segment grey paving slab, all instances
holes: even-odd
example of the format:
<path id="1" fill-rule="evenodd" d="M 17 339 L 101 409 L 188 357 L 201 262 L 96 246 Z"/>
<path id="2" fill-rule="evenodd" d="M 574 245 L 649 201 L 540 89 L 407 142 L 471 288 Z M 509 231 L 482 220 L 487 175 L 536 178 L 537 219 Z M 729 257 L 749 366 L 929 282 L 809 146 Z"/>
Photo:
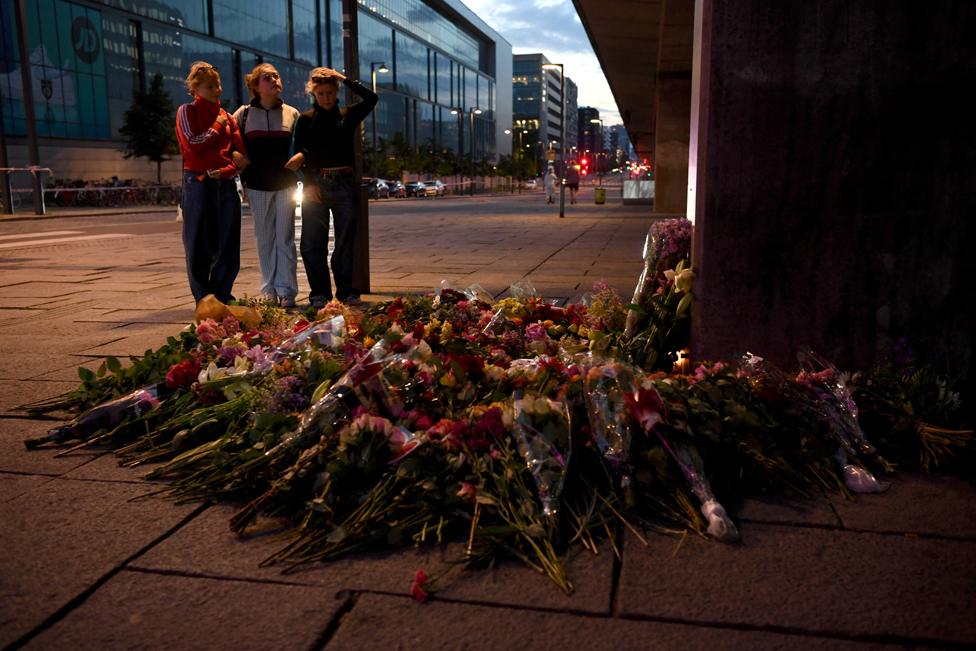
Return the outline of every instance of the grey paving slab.
<path id="1" fill-rule="evenodd" d="M 87 463 L 97 456 L 100 452 L 89 450 L 80 451 L 61 457 L 56 456 L 59 450 L 55 448 L 47 449 L 26 450 L 23 441 L 27 438 L 32 438 L 45 435 L 49 429 L 59 424 L 57 421 L 14 418 L 0 418 L 0 471 L 56 476 L 64 474 L 81 465 Z"/>
<path id="2" fill-rule="evenodd" d="M 834 505 L 844 527 L 852 530 L 952 536 L 976 540 L 976 486 L 970 481 L 954 477 L 926 475 L 920 474 L 891 479 L 891 485 L 888 491 L 882 494 L 861 495 L 854 501 L 835 499 Z"/>
<path id="3" fill-rule="evenodd" d="M 966 541 L 949 541 L 832 530 L 751 524 L 742 527 L 743 541 L 741 545 L 726 545 L 692 536 L 680 541 L 664 536 L 650 536 L 647 549 L 631 538 L 627 540 L 619 585 L 617 608 L 621 615 L 740 626 L 767 627 L 851 636 L 889 635 L 914 640 L 976 645 L 976 544 Z"/>
<path id="4" fill-rule="evenodd" d="M 130 484 L 77 481 L 57 479 L 43 484 L 13 500 L 0 504 L 0 521 L 4 522 L 0 540 L 4 552 L 0 557 L 0 645 L 6 645 L 26 634 L 69 601 L 182 520 L 193 509 L 158 500 L 129 501 L 155 488 Z"/>
<path id="5" fill-rule="evenodd" d="M 0 414 L 14 412 L 16 408 L 26 403 L 55 396 L 77 387 L 77 382 L 17 380 L 0 379 Z M 49 370 L 40 365 L 39 370 Z M 61 363 L 57 362 L 56 367 L 61 368 Z"/>
<path id="6" fill-rule="evenodd" d="M 37 475 L 30 475 L 10 473 L 0 471 L 0 502 L 6 502 L 17 498 L 25 493 L 37 488 L 43 484 L 53 480 L 52 477 Z"/>
<path id="7" fill-rule="evenodd" d="M 162 323 L 179 324 L 179 327 L 183 327 L 193 319 L 194 312 L 192 300 L 188 300 L 186 306 L 163 310 L 153 310 L 141 308 L 128 308 L 116 306 L 109 310 L 105 310 L 101 315 L 92 315 L 77 319 L 79 323 L 104 321 L 115 323 Z"/>
<path id="8" fill-rule="evenodd" d="M 810 525 L 838 528 L 842 526 L 840 519 L 832 508 L 831 502 L 824 498 L 816 498 L 804 499 L 774 496 L 745 500 L 741 507 L 734 514 L 737 520 L 749 522 Z"/>
<path id="9" fill-rule="evenodd" d="M 312 648 L 343 603 L 329 591 L 318 588 L 164 575 L 122 571 L 102 586 L 86 601 L 61 621 L 32 640 L 25 649 L 126 649 L 152 651 L 176 649 L 196 650 L 235 649 L 271 650 Z"/>
<path id="10" fill-rule="evenodd" d="M 622 649 L 722 649 L 752 651 L 756 649 L 834 649 L 846 651 L 866 651 L 891 647 L 882 645 L 811 636 L 783 634 L 765 631 L 745 631 L 671 623 L 641 621 L 604 617 L 582 617 L 556 613 L 456 603 L 446 603 L 435 598 L 421 605 L 408 598 L 364 593 L 360 596 L 326 647 L 326 651 L 341 651 L 368 648 L 406 650 L 414 649 L 484 651 L 511 649 L 618 651 Z"/>
<path id="11" fill-rule="evenodd" d="M 44 381 L 53 381 L 72 382 L 76 384 L 80 383 L 80 379 L 78 373 L 78 368 L 83 367 L 96 372 L 105 359 L 101 358 L 87 359 L 87 361 L 80 361 L 86 359 L 72 356 L 72 361 L 70 365 L 45 373 L 37 375 L 32 379 Z M 124 366 L 128 366 L 130 360 L 121 358 L 120 363 Z"/>
<path id="12" fill-rule="evenodd" d="M 485 601 L 516 606 L 536 606 L 592 612 L 608 612 L 612 580 L 613 555 L 575 554 L 571 559 L 568 570 L 577 587 L 577 595 L 567 596 L 546 578 L 515 562 L 504 562 L 492 570 L 472 572 L 451 571 L 456 561 L 462 558 L 464 548 L 461 544 L 361 554 L 324 564 L 311 564 L 300 571 L 282 575 L 281 569 L 257 567 L 263 560 L 284 546 L 289 539 L 272 536 L 242 539 L 229 531 L 228 523 L 235 510 L 225 505 L 210 509 L 134 563 L 137 567 L 180 572 L 194 571 L 212 576 L 291 581 L 304 584 L 327 586 L 335 590 L 366 590 L 407 594 L 416 570 L 422 568 L 432 576 L 450 571 L 445 580 L 443 594 L 456 599 Z"/>
<path id="13" fill-rule="evenodd" d="M 96 328 L 94 333 L 85 333 L 84 329 L 60 327 L 53 332 L 44 329 L 43 324 L 39 324 L 36 331 L 29 333 L 20 332 L 16 333 L 5 332 L 0 335 L 0 342 L 4 350 L 11 351 L 7 356 L 10 361 L 0 372 L 6 376 L 12 376 L 18 379 L 33 377 L 34 368 L 44 368 L 44 372 L 57 369 L 51 368 L 51 364 L 58 364 L 65 360 L 70 364 L 74 353 L 89 348 L 104 345 L 124 337 L 124 334 L 104 328 Z"/>
<path id="14" fill-rule="evenodd" d="M 64 478 L 69 479 L 100 481 L 115 481 L 145 484 L 150 481 L 144 478 L 151 470 L 162 464 L 155 463 L 131 467 L 121 466 L 119 457 L 112 452 L 102 449 L 94 451 L 95 455 L 86 463 L 77 466 L 64 474 Z M 165 485 L 162 480 L 151 480 L 154 484 Z"/>
<path id="15" fill-rule="evenodd" d="M 114 292 L 98 290 L 90 290 L 87 295 L 91 307 L 102 308 L 120 308 L 129 305 L 138 305 L 141 309 L 164 310 L 177 309 L 187 304 L 193 304 L 192 298 L 188 289 L 185 297 L 169 297 L 162 294 L 143 293 Z"/>
<path id="16" fill-rule="evenodd" d="M 56 298 L 68 295 L 79 291 L 79 284 L 68 282 L 26 282 L 10 286 L 0 288 L 0 299 L 4 299 L 27 298 L 31 297 L 38 298 Z"/>

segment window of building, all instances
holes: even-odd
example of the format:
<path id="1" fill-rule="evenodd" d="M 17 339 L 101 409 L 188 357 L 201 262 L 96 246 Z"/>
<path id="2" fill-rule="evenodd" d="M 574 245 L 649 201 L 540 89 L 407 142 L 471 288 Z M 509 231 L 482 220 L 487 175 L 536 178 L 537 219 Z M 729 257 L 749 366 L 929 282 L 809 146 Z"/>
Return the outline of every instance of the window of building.
<path id="1" fill-rule="evenodd" d="M 328 20 L 324 21 L 327 27 L 328 33 L 328 56 L 326 65 L 345 74 L 344 55 L 344 48 L 342 36 L 342 0 L 325 0 L 328 16 Z"/>
<path id="2" fill-rule="evenodd" d="M 136 0 L 102 0 L 103 4 L 116 7 L 143 16 L 178 27 L 189 29 L 202 33 L 209 33 L 209 28 L 207 6 L 207 0 L 155 0 L 151 2 Z"/>
<path id="3" fill-rule="evenodd" d="M 379 95 L 379 101 L 375 109 L 376 136 L 377 144 L 384 141 L 389 143 L 397 132 L 404 136 L 406 128 L 405 98 L 394 93 L 384 93 Z M 365 124 L 367 142 L 372 142 L 372 120 L 368 118 Z"/>
<path id="4" fill-rule="evenodd" d="M 189 101 L 184 81 L 189 68 L 184 69 L 182 55 L 182 37 L 180 32 L 174 29 L 157 25 L 151 22 L 147 21 L 142 24 L 142 31 L 144 60 L 146 69 L 145 74 L 147 80 L 157 73 L 162 74 L 164 87 L 176 105 Z"/>
<path id="5" fill-rule="evenodd" d="M 464 68 L 464 101 L 461 105 L 467 109 L 480 108 L 478 92 L 478 75 L 473 70 Z"/>
<path id="6" fill-rule="evenodd" d="M 316 0 L 292 0 L 292 22 L 294 58 L 315 65 L 319 60 L 316 30 L 317 25 L 315 4 Z"/>
<path id="7" fill-rule="evenodd" d="M 212 0 L 214 23 L 214 35 L 232 42 L 245 44 L 259 51 L 265 51 L 284 57 L 289 56 L 288 27 L 288 7 L 286 2 L 249 2 L 243 3 L 236 0 Z"/>
<path id="8" fill-rule="evenodd" d="M 459 130 L 460 117 L 451 113 L 451 108 L 439 107 L 439 131 L 438 138 L 436 143 L 438 147 L 451 150 L 456 154 L 458 153 Z"/>
<path id="9" fill-rule="evenodd" d="M 428 49 L 424 44 L 417 40 L 398 31 L 396 37 L 396 59 L 395 63 L 396 83 L 397 90 L 418 98 L 429 99 L 428 86 Z"/>
<path id="10" fill-rule="evenodd" d="M 389 67 L 393 65 L 393 29 L 360 10 L 358 19 L 359 37 L 359 78 L 365 85 L 369 86 L 371 82 L 371 62 L 384 63 Z M 393 89 L 393 74 L 377 74 L 377 88 Z"/>
<path id="11" fill-rule="evenodd" d="M 420 145 L 434 140 L 435 127 L 434 114 L 434 106 L 429 103 L 421 101 L 416 101 L 416 120 L 415 139 L 412 144 Z"/>
<path id="12" fill-rule="evenodd" d="M 438 104 L 452 106 L 452 61 L 442 53 L 438 52 L 434 52 L 435 86 L 435 94 L 434 98 Z"/>
<path id="13" fill-rule="evenodd" d="M 36 133 L 40 136 L 99 139 L 112 137 L 110 129 L 108 92 L 101 12 L 61 0 L 37 0 L 26 6 L 26 20 L 28 24 L 28 49 L 30 53 Z M 4 125 L 11 134 L 26 134 L 25 112 L 18 54 L 14 49 L 4 46 L 5 78 L 0 84 L 4 97 Z M 17 34 L 12 3 L 3 3 L 2 10 L 5 43 L 17 44 Z"/>
<path id="14" fill-rule="evenodd" d="M 108 87 L 108 106 L 110 122 L 110 133 L 112 137 L 119 137 L 119 130 L 123 124 L 125 113 L 132 104 L 134 92 L 140 88 L 139 49 L 137 26 L 136 22 L 114 12 L 104 11 L 102 15 L 102 41 L 105 59 L 106 73 L 112 82 Z M 147 86 L 151 79 L 146 79 Z"/>

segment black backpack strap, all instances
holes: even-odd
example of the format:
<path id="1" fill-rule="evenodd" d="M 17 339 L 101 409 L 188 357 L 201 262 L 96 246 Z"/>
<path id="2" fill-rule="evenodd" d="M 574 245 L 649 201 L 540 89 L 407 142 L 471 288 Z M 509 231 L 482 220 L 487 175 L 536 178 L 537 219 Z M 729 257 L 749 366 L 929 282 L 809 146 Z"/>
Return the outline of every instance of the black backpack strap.
<path id="1" fill-rule="evenodd" d="M 247 105 L 244 109 L 239 126 L 242 139 L 246 136 L 246 123 L 250 106 L 251 105 Z"/>

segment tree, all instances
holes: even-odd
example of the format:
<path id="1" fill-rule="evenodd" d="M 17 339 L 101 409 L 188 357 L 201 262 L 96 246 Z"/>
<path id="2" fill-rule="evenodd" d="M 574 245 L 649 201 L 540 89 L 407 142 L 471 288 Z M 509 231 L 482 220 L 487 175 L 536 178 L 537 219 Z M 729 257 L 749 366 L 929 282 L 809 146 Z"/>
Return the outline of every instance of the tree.
<path id="1" fill-rule="evenodd" d="M 118 131 L 126 140 L 125 158 L 144 157 L 157 164 L 157 183 L 161 183 L 161 163 L 169 159 L 168 155 L 179 153 L 174 126 L 174 105 L 169 95 L 163 88 L 163 80 L 161 74 L 155 73 L 147 93 L 138 88 L 133 94 L 133 102 L 124 115 L 124 122 Z"/>

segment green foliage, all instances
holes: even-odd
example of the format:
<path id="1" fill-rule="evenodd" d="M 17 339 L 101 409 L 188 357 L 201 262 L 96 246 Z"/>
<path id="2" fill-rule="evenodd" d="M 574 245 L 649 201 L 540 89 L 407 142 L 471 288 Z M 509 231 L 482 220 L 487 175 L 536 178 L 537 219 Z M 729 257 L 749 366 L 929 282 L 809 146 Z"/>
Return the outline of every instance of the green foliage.
<path id="1" fill-rule="evenodd" d="M 178 153 L 178 149 L 174 126 L 175 107 L 169 95 L 163 88 L 162 74 L 156 73 L 153 77 L 148 91 L 144 92 L 140 89 L 135 90 L 132 103 L 124 116 L 124 121 L 118 132 L 126 139 L 125 158 L 144 157 L 157 164 L 157 182 L 161 182 L 161 164 L 170 156 Z"/>

